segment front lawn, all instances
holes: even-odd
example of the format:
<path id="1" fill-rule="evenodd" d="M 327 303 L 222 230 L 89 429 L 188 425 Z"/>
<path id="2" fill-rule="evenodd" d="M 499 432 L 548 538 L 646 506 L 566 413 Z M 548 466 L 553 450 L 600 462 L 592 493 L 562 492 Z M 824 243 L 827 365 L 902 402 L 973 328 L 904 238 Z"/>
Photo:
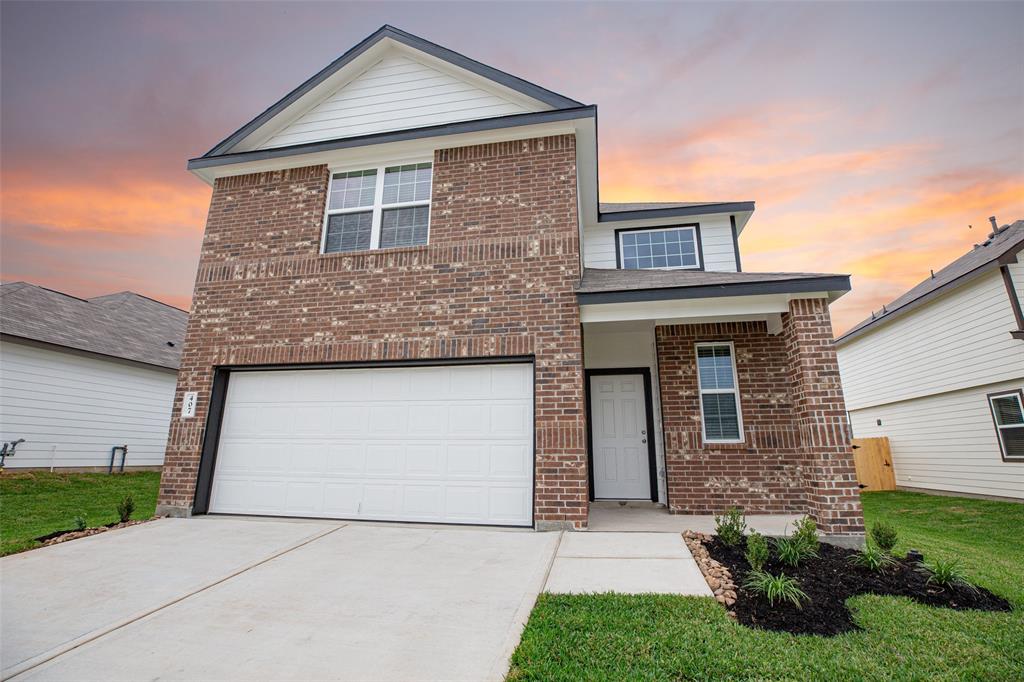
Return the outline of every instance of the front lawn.
<path id="1" fill-rule="evenodd" d="M 117 503 L 130 493 L 135 503 L 134 519 L 144 519 L 154 516 L 160 473 L 148 471 L 117 474 L 76 474 L 41 472 L 19 472 L 7 468 L 0 477 L 0 556 L 33 548 L 40 544 L 33 539 L 56 531 L 74 529 L 76 516 L 82 516 L 90 527 L 118 522 Z"/>
<path id="2" fill-rule="evenodd" d="M 922 550 L 927 560 L 960 558 L 971 580 L 1014 602 L 1014 613 L 960 611 L 924 606 L 905 598 L 863 595 L 848 601 L 862 630 L 828 638 L 753 630 L 732 622 L 712 599 L 661 595 L 541 595 L 511 661 L 510 680 L 844 679 L 981 679 L 1004 680 L 1024 678 L 1024 546 L 1024 505 L 898 492 L 862 495 L 868 524 L 883 519 L 900 529 L 899 552 L 911 548 Z"/>

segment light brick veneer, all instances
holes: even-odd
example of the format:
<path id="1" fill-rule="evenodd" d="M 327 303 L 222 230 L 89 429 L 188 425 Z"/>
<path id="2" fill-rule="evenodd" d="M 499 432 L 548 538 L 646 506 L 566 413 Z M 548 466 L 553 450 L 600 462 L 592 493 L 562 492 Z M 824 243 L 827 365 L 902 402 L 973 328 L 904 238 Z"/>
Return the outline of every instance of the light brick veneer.
<path id="1" fill-rule="evenodd" d="M 181 365 L 159 499 L 162 511 L 187 510 L 192 505 L 213 373 L 215 366 L 393 360 L 534 356 L 536 377 L 536 471 L 535 516 L 538 527 L 586 527 L 587 489 L 581 332 L 574 287 L 580 276 L 574 136 L 568 135 L 436 151 L 435 155 L 429 245 L 368 252 L 321 255 L 319 249 L 329 174 L 325 165 L 227 178 L 215 182 Z M 180 420 L 178 411 L 184 391 L 198 391 L 199 399 L 195 418 Z"/>

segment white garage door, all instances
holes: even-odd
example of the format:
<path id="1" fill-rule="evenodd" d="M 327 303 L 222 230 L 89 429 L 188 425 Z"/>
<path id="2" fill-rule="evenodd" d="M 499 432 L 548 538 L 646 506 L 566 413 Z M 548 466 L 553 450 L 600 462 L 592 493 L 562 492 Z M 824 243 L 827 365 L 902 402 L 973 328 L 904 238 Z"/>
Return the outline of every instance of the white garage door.
<path id="1" fill-rule="evenodd" d="M 532 524 L 533 454 L 532 366 L 527 363 L 430 367 L 235 372 L 230 375 L 209 511 L 223 513 L 528 526 Z"/>

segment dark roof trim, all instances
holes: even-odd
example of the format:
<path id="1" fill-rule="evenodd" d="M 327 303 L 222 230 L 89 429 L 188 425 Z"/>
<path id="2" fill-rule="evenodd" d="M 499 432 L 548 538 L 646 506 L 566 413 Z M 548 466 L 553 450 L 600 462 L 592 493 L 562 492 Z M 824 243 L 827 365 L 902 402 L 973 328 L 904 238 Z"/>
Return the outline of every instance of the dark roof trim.
<path id="1" fill-rule="evenodd" d="M 213 157 L 224 153 L 331 76 L 383 39 L 388 38 L 443 60 L 556 108 L 578 108 L 582 103 L 563 96 L 532 83 L 484 64 L 424 39 L 388 25 L 384 25 L 264 111 L 248 123 L 213 147 L 203 157 Z"/>
<path id="2" fill-rule="evenodd" d="M 189 160 L 187 168 L 193 170 L 319 152 L 361 147 L 393 142 L 509 128 L 575 119 L 596 118 L 596 106 L 590 105 L 575 108 L 513 115 L 453 123 L 296 145 L 215 156 L 205 156 Z"/>
<path id="3" fill-rule="evenodd" d="M 7 333 L 0 333 L 0 339 L 9 343 L 15 343 L 73 355 L 96 358 L 127 365 L 149 369 L 166 371 L 175 374 L 179 371 L 178 367 L 148 362 L 75 347 Z"/>
<path id="4" fill-rule="evenodd" d="M 600 213 L 598 218 L 599 222 L 610 222 L 649 219 L 680 217 L 716 213 L 731 213 L 755 210 L 755 201 L 743 202 L 713 203 L 682 207 L 649 209 L 641 210 L 605 213 Z"/>
<path id="5" fill-rule="evenodd" d="M 834 340 L 837 346 L 850 341 L 868 331 L 878 329 L 878 323 L 887 322 L 904 314 L 912 311 L 929 302 L 939 295 L 944 294 L 949 290 L 973 280 L 977 277 L 999 267 L 998 260 L 993 260 L 950 281 L 909 302 L 870 321 L 860 328 L 850 331 Z"/>
<path id="6" fill-rule="evenodd" d="M 833 291 L 847 291 L 851 290 L 850 277 L 846 275 L 759 282 L 664 288 L 654 288 L 638 290 L 603 292 L 577 292 L 577 298 L 580 305 L 632 302 L 639 302 L 774 294 L 791 294 Z"/>

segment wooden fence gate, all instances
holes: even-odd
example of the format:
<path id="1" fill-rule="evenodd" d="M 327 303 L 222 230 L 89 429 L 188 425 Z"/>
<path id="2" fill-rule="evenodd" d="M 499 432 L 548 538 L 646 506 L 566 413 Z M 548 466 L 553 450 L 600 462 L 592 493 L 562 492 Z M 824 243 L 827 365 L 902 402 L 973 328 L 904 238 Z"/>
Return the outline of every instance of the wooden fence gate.
<path id="1" fill-rule="evenodd" d="M 855 464 L 858 481 L 864 491 L 896 490 L 895 474 L 890 449 L 888 437 L 877 438 L 856 438 L 852 440 Z"/>

